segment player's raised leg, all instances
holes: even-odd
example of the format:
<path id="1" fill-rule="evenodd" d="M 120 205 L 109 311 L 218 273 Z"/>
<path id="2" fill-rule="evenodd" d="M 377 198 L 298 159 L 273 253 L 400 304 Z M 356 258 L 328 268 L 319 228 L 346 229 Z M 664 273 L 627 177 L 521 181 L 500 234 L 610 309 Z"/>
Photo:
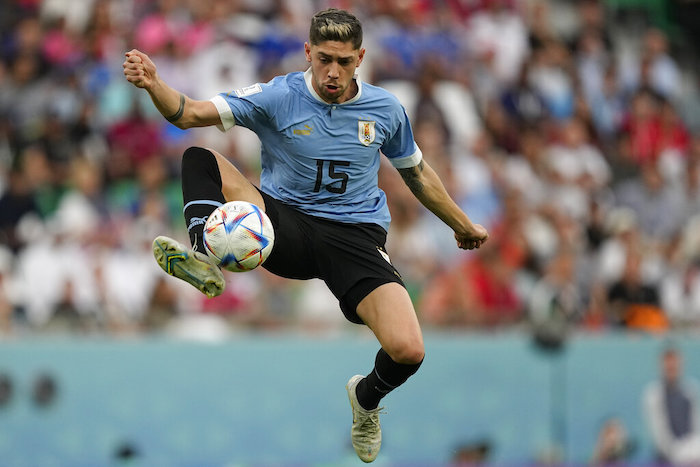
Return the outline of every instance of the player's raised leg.
<path id="1" fill-rule="evenodd" d="M 424 346 L 419 323 L 409 296 L 405 288 L 399 284 L 392 282 L 380 286 L 364 298 L 357 307 L 357 313 L 374 333 L 382 347 L 377 354 L 372 372 L 365 377 L 356 374 L 346 385 L 353 413 L 353 423 L 351 434 L 353 446 L 360 459 L 366 462 L 371 462 L 377 457 L 381 444 L 381 428 L 379 420 L 380 409 L 378 405 L 381 399 L 404 382 L 419 369 L 424 357 Z"/>
<path id="2" fill-rule="evenodd" d="M 254 186 L 222 155 L 212 150 L 196 147 L 186 149 L 182 159 L 182 186 L 184 207 L 183 211 L 188 229 L 192 249 L 169 237 L 161 236 L 153 241 L 153 252 L 157 262 L 165 272 L 189 283 L 208 296 L 212 297 L 222 294 L 226 282 L 220 269 L 210 262 L 203 245 L 203 231 L 206 220 L 215 208 L 231 200 L 244 200 L 254 203 L 264 209 L 262 197 Z"/>
<path id="3" fill-rule="evenodd" d="M 228 201 L 247 201 L 257 205 L 264 210 L 264 203 L 261 195 L 249 180 L 230 162 L 221 154 L 211 149 L 196 147 L 186 149 L 182 159 L 182 185 L 184 209 L 183 210 L 191 243 L 195 251 L 205 252 L 203 241 L 203 231 L 206 220 L 214 209 Z"/>

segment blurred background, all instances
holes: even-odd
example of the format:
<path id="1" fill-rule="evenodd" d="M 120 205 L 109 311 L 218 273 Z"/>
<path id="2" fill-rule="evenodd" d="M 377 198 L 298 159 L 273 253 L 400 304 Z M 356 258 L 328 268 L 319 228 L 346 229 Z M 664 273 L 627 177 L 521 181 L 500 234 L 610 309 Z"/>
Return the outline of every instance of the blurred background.
<path id="1" fill-rule="evenodd" d="M 257 183 L 260 168 L 258 137 L 242 128 L 178 130 L 158 115 L 147 94 L 124 81 L 121 65 L 126 51 L 136 47 L 150 55 L 166 83 L 201 100 L 307 66 L 302 52 L 312 14 L 329 6 L 349 9 L 363 21 L 367 53 L 359 72 L 363 80 L 389 89 L 404 103 L 422 152 L 471 219 L 488 227 L 491 239 L 477 252 L 458 251 L 450 230 L 420 205 L 388 163 L 380 170 L 380 185 L 387 193 L 393 220 L 387 247 L 410 292 L 426 334 L 427 359 L 419 374 L 386 400 L 385 443 L 377 465 L 533 465 L 682 464 L 700 461 L 700 441 L 694 378 L 700 378 L 700 228 L 700 0 L 4 0 L 0 5 L 0 464 L 9 466 L 182 465 L 359 465 L 349 445 L 350 416 L 343 387 L 352 374 L 369 372 L 377 345 L 366 329 L 348 323 L 322 282 L 282 280 L 261 270 L 228 276 L 225 294 L 212 300 L 162 273 L 151 256 L 150 245 L 155 235 L 166 234 L 187 242 L 179 178 L 181 154 L 191 145 L 214 147 Z"/>

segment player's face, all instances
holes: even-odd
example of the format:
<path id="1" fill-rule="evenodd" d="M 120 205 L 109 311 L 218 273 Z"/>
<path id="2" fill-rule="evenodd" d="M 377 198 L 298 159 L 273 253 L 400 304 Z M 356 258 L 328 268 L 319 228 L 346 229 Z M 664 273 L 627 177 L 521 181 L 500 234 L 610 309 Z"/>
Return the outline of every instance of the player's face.
<path id="1" fill-rule="evenodd" d="M 366 49 L 354 49 L 351 42 L 326 41 L 316 45 L 305 44 L 306 59 L 311 65 L 313 86 L 318 95 L 328 103 L 341 103 L 350 99 L 356 94 L 357 89 L 353 81 L 355 70 L 361 63 Z"/>

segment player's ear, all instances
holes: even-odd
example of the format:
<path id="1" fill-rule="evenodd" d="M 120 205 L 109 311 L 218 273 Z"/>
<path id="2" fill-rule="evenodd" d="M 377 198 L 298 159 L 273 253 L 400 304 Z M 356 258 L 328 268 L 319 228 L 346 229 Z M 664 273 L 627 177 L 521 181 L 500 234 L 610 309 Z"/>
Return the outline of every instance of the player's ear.
<path id="1" fill-rule="evenodd" d="M 357 67 L 359 67 L 363 60 L 365 52 L 365 48 L 361 48 L 359 52 L 358 58 Z"/>
<path id="2" fill-rule="evenodd" d="M 307 62 L 311 63 L 311 47 L 308 42 L 304 42 L 304 47 L 306 59 Z"/>

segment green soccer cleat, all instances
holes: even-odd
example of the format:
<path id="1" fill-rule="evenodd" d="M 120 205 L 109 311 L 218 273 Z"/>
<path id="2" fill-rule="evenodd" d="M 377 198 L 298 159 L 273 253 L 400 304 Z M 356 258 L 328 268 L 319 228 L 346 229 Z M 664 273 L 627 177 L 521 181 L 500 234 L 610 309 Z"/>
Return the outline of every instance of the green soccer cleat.
<path id="1" fill-rule="evenodd" d="M 356 394 L 356 386 L 364 377 L 361 375 L 356 375 L 349 380 L 346 386 L 353 414 L 353 423 L 351 431 L 351 438 L 353 446 L 359 458 L 364 462 L 369 463 L 375 460 L 380 450 L 382 437 L 379 416 L 381 408 L 377 408 L 372 410 L 365 410 L 359 403 Z"/>
<path id="2" fill-rule="evenodd" d="M 153 254 L 160 267 L 168 274 L 188 282 L 210 298 L 218 296 L 224 291 L 225 281 L 223 274 L 219 268 L 211 263 L 207 255 L 189 249 L 179 242 L 166 236 L 158 236 L 153 243 Z"/>

